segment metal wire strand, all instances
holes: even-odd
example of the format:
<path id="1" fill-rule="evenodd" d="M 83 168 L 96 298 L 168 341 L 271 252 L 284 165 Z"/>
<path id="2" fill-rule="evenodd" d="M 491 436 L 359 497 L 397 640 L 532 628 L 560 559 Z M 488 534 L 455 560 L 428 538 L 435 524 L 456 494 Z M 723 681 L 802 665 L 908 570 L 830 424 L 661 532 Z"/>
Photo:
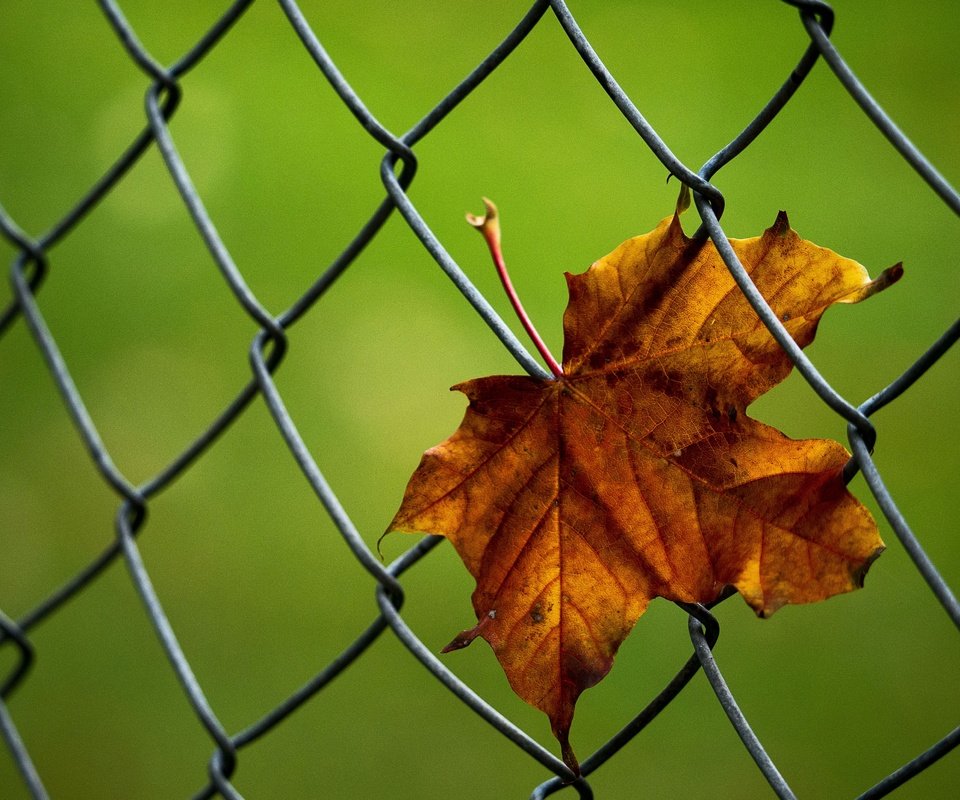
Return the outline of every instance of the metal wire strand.
<path id="1" fill-rule="evenodd" d="M 361 635 L 309 681 L 255 722 L 231 738 L 234 747 L 237 751 L 255 742 L 289 717 L 345 670 L 352 665 L 388 626 L 384 617 L 380 614 Z M 444 539 L 438 536 L 426 536 L 388 566 L 386 571 L 396 578 L 418 562 Z M 193 800 L 206 800 L 216 794 L 216 788 L 212 783 L 193 796 Z M 222 771 L 220 751 L 216 751 L 211 758 L 210 775 Z M 398 609 L 402 606 L 403 595 L 402 591 L 393 597 Z"/>
<path id="2" fill-rule="evenodd" d="M 380 563 L 325 478 L 317 459 L 308 449 L 273 377 L 287 353 L 287 330 L 312 310 L 381 230 L 395 210 L 476 313 L 528 374 L 546 379 L 551 375 L 530 355 L 427 224 L 408 194 L 419 167 L 414 149 L 517 50 L 538 25 L 554 19 L 592 75 L 653 156 L 693 191 L 702 224 L 699 235 L 711 237 L 745 297 L 821 400 L 847 423 L 853 456 L 844 477 L 861 470 L 884 515 L 933 594 L 960 630 L 960 604 L 891 497 L 871 454 L 878 437 L 870 416 L 894 401 L 941 360 L 960 336 L 958 320 L 895 380 L 857 407 L 838 394 L 791 338 L 736 257 L 719 222 L 726 201 L 712 178 L 745 151 L 787 106 L 821 55 L 841 84 L 893 146 L 955 213 L 960 214 L 960 196 L 881 108 L 829 41 L 835 15 L 821 0 L 783 0 L 795 8 L 811 41 L 796 65 L 746 127 L 695 171 L 679 160 L 611 74 L 564 0 L 535 0 L 487 56 L 401 136 L 385 127 L 342 73 L 295 0 L 278 0 L 279 10 L 321 75 L 363 129 L 382 149 L 377 167 L 386 192 L 357 233 L 343 235 L 341 252 L 282 314 L 271 314 L 251 290 L 210 217 L 171 136 L 169 122 L 184 98 L 180 81 L 220 43 L 253 2 L 235 1 L 180 59 L 166 67 L 151 55 L 115 0 L 97 0 L 120 46 L 148 82 L 145 97 L 146 124 L 102 176 L 39 236 L 33 237 L 0 205 L 0 236 L 16 250 L 10 271 L 13 299 L 0 313 L 0 338 L 22 317 L 99 476 L 119 497 L 112 542 L 72 577 L 14 622 L 0 613 L 0 645 L 13 648 L 14 663 L 0 687 L 0 733 L 30 796 L 44 800 L 48 796 L 5 700 L 30 677 L 35 652 L 26 632 L 58 611 L 121 557 L 186 699 L 215 747 L 207 763 L 208 782 L 193 798 L 242 798 L 232 783 L 239 750 L 258 742 L 311 700 L 367 652 L 385 631 L 395 636 L 426 671 L 527 756 L 554 775 L 534 789 L 531 798 L 544 798 L 566 787 L 583 799 L 594 797 L 587 780 L 666 710 L 702 668 L 725 712 L 774 793 L 782 799 L 795 796 L 757 738 L 711 654 L 719 635 L 719 625 L 707 606 L 681 604 L 695 651 L 661 692 L 583 762 L 579 779 L 555 756 L 476 693 L 431 652 L 400 615 L 404 594 L 399 576 L 437 548 L 441 537 L 424 537 L 387 567 Z M 373 590 L 377 610 L 372 622 L 342 651 L 301 686 L 230 737 L 209 702 L 167 616 L 136 542 L 145 527 L 148 500 L 176 484 L 261 394 L 284 443 Z M 52 273 L 51 251 L 77 228 L 155 143 L 196 229 L 236 303 L 258 327 L 248 350 L 252 374 L 201 432 L 159 472 L 135 486 L 114 463 L 39 305 L 38 292 Z M 857 798 L 871 800 L 888 795 L 960 745 L 958 727 Z"/>
<path id="3" fill-rule="evenodd" d="M 139 134 L 101 178 L 46 232 L 29 245 L 20 243 L 24 250 L 37 263 L 38 273 L 30 278 L 31 291 L 36 290 L 46 273 L 43 253 L 54 246 L 76 226 L 114 187 L 129 171 L 153 142 L 152 132 L 148 124 Z M 180 78 L 196 66 L 233 26 L 254 0 L 236 0 L 190 50 L 166 71 L 171 77 Z M 180 90 L 174 83 L 162 92 L 161 113 L 168 121 L 179 104 Z M 15 301 L 0 313 L 0 337 L 20 312 Z M 12 220 L 0 208 L 0 227 L 8 238 L 13 238 L 11 231 L 18 230 Z"/>
<path id="4" fill-rule="evenodd" d="M 829 30 L 818 21 L 817 12 L 824 4 L 807 0 L 782 0 L 800 9 L 802 21 L 814 44 L 819 50 L 843 86 L 893 146 L 934 191 L 956 214 L 960 216 L 960 194 L 931 163 L 885 112 L 850 68 L 829 39 Z"/>
<path id="5" fill-rule="evenodd" d="M 869 790 L 858 796 L 855 800 L 877 800 L 888 795 L 901 786 L 939 760 L 952 750 L 960 745 L 960 727 L 957 727 L 941 740 L 879 782 Z"/>
<path id="6" fill-rule="evenodd" d="M 124 499 L 143 509 L 143 500 L 136 489 L 116 467 L 96 427 L 76 386 L 53 336 L 48 327 L 34 299 L 24 272 L 25 257 L 20 256 L 14 262 L 11 273 L 12 284 L 19 308 L 25 317 L 30 331 L 45 360 L 62 398 L 91 458 L 105 481 Z"/>
<path id="7" fill-rule="evenodd" d="M 848 431 L 854 455 L 873 495 L 901 543 L 929 587 L 956 627 L 960 630 L 960 603 L 927 554 L 920 544 L 886 487 L 871 455 L 868 445 L 854 428 Z"/>
<path id="8" fill-rule="evenodd" d="M 154 587 L 134 539 L 133 532 L 142 520 L 133 506 L 125 504 L 119 510 L 116 517 L 116 530 L 122 551 L 134 585 L 141 598 L 154 629 L 181 685 L 199 719 L 222 753 L 227 774 L 233 770 L 236 760 L 235 750 L 224 728 L 210 706 L 179 643 Z M 221 793 L 230 798 L 241 797 L 219 776 L 220 780 L 215 781 Z"/>
<path id="9" fill-rule="evenodd" d="M 386 570 L 365 542 L 311 455 L 288 411 L 271 377 L 263 356 L 263 349 L 266 343 L 266 334 L 262 331 L 255 339 L 250 352 L 250 362 L 262 393 L 272 416 L 296 462 L 356 559 L 376 581 L 394 597 L 402 597 L 402 589 L 392 574 Z"/>
<path id="10" fill-rule="evenodd" d="M 659 715 L 675 698 L 701 668 L 700 660 L 695 652 L 688 659 L 663 690 L 647 704 L 640 713 L 581 764 L 581 771 L 584 776 L 590 775 L 616 754 Z M 711 650 L 718 640 L 720 631 L 719 623 L 706 606 L 678 603 L 677 605 L 689 615 L 693 615 L 703 625 L 706 639 Z M 529 800 L 540 800 L 564 788 L 565 784 L 558 778 L 553 778 L 536 787 Z M 732 590 L 728 587 L 711 607 L 732 595 Z"/>
<path id="11" fill-rule="evenodd" d="M 898 377 L 887 386 L 860 405 L 860 411 L 868 417 L 898 397 L 924 375 L 960 338 L 960 318 L 933 343 L 930 348 Z M 859 470 L 859 462 L 854 456 L 845 466 L 843 474 L 844 483 L 849 483 Z M 853 435 L 850 431 L 848 426 L 848 435 Z"/>
<path id="12" fill-rule="evenodd" d="M 49 796 L 25 745 L 16 727 L 5 701 L 0 698 L 0 734 L 12 756 L 18 770 L 31 797 L 35 800 L 48 800 Z"/>
<path id="13" fill-rule="evenodd" d="M 603 63 L 563 0 L 551 0 L 551 8 L 574 47 L 601 86 L 651 151 L 671 173 L 696 192 L 703 196 L 711 203 L 718 218 L 722 216 L 725 200 L 719 190 L 680 161 L 661 137 L 655 131 Z"/>
<path id="14" fill-rule="evenodd" d="M 167 90 L 175 90 L 175 78 L 156 61 L 144 47 L 120 8 L 113 0 L 98 0 L 100 6 L 130 58 L 155 82 L 161 85 Z"/>
<path id="15" fill-rule="evenodd" d="M 796 800 L 796 797 L 766 752 L 747 720 L 722 676 L 714 658 L 702 622 L 692 614 L 689 619 L 690 636 L 697 656 L 720 704 L 751 757 L 755 762 L 770 786 L 780 800 Z"/>
<path id="16" fill-rule="evenodd" d="M 20 626 L 0 610 L 0 628 L 3 632 L 4 640 L 9 639 L 14 642 L 18 654 L 17 663 L 0 685 L 0 698 L 7 699 L 19 683 L 25 678 L 35 659 L 34 649 Z"/>
<path id="17" fill-rule="evenodd" d="M 376 596 L 381 612 L 394 632 L 415 658 L 419 661 L 448 689 L 460 700 L 522 750 L 576 789 L 583 799 L 591 796 L 583 780 L 576 777 L 566 765 L 490 705 L 458 678 L 430 651 L 405 623 L 384 588 L 378 586 Z"/>

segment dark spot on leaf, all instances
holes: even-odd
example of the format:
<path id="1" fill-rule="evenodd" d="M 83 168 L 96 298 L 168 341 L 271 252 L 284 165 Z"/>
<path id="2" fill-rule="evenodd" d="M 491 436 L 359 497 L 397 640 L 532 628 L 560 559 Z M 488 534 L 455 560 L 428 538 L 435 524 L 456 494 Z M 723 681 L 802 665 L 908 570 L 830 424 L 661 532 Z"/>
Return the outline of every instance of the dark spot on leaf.
<path id="1" fill-rule="evenodd" d="M 595 352 L 589 357 L 588 364 L 590 369 L 597 370 L 603 369 L 609 362 L 609 358 L 604 354 L 599 352 Z"/>
<path id="2" fill-rule="evenodd" d="M 531 610 L 530 615 L 531 620 L 535 624 L 541 624 L 544 620 L 544 616 L 542 612 L 541 607 L 538 605 Z"/>

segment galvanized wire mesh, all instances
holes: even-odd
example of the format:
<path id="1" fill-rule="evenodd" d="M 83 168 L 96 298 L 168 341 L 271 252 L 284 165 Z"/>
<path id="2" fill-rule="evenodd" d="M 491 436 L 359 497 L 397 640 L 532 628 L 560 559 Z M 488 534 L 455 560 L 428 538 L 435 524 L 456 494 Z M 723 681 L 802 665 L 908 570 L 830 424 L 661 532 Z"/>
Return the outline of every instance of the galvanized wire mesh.
<path id="1" fill-rule="evenodd" d="M 552 16 L 604 91 L 671 175 L 692 189 L 704 231 L 712 238 L 745 296 L 821 400 L 847 422 L 852 453 L 847 477 L 861 471 L 888 523 L 950 620 L 960 630 L 960 603 L 935 568 L 888 491 L 871 455 L 879 437 L 870 416 L 909 389 L 960 338 L 960 321 L 955 322 L 901 376 L 857 406 L 835 391 L 790 337 L 737 260 L 720 223 L 725 198 L 711 181 L 718 171 L 746 149 L 789 102 L 818 60 L 824 60 L 843 87 L 908 163 L 953 212 L 960 215 L 960 196 L 885 114 L 831 43 L 832 9 L 816 0 L 785 0 L 796 8 L 811 43 L 778 91 L 739 134 L 696 171 L 677 158 L 609 72 L 563 0 L 540 0 L 532 5 L 508 36 L 408 132 L 398 136 L 380 124 L 328 55 L 310 23 L 293 0 L 279 0 L 282 11 L 316 65 L 367 134 L 384 149 L 380 172 L 387 196 L 324 273 L 283 313 L 271 313 L 251 289 L 216 229 L 168 127 L 181 101 L 180 81 L 221 43 L 253 0 L 236 1 L 187 53 L 167 67 L 150 55 L 114 0 L 99 0 L 103 12 L 124 49 L 149 80 L 146 102 L 147 125 L 100 180 L 42 235 L 30 235 L 0 206 L 0 231 L 18 252 L 10 268 L 14 302 L 0 314 L 0 337 L 17 324 L 26 325 L 59 390 L 73 424 L 101 478 L 118 497 L 114 542 L 73 577 L 16 620 L 0 613 L 0 646 L 16 655 L 0 690 L 0 729 L 23 783 L 34 798 L 47 798 L 43 779 L 30 757 L 30 742 L 22 740 L 6 701 L 29 676 L 34 655 L 29 632 L 98 580 L 113 562 L 122 560 L 187 699 L 214 748 L 208 764 L 209 781 L 194 797 L 243 797 L 233 779 L 243 750 L 269 734 L 365 654 L 372 642 L 387 632 L 399 639 L 426 672 L 554 776 L 533 790 L 532 798 L 542 798 L 565 788 L 585 799 L 593 796 L 589 777 L 663 712 L 702 668 L 735 730 L 776 796 L 789 799 L 795 795 L 741 712 L 711 652 L 719 637 L 719 623 L 707 607 L 687 606 L 693 653 L 667 685 L 634 719 L 582 763 L 583 775 L 577 779 L 551 752 L 461 681 L 418 637 L 400 614 L 405 592 L 400 577 L 443 540 L 427 536 L 386 567 L 371 550 L 322 473 L 273 379 L 284 360 L 288 330 L 320 306 L 326 290 L 346 271 L 395 211 L 519 364 L 531 375 L 548 377 L 436 238 L 407 193 L 418 167 L 414 150 L 463 100 L 510 57 L 534 28 Z M 302 687 L 240 731 L 231 734 L 220 721 L 177 638 L 137 545 L 152 498 L 176 483 L 259 396 L 263 398 L 289 452 L 374 587 L 378 612 L 354 642 Z M 186 208 L 237 303 L 258 328 L 248 351 L 252 377 L 201 434 L 162 470 L 137 485 L 115 464 L 71 376 L 71 370 L 45 320 L 38 297 L 48 273 L 48 253 L 79 227 L 96 204 L 112 191 L 148 149 L 157 147 Z M 960 745 L 958 726 L 903 765 L 892 765 L 889 776 L 861 793 L 860 799 L 883 797 Z"/>

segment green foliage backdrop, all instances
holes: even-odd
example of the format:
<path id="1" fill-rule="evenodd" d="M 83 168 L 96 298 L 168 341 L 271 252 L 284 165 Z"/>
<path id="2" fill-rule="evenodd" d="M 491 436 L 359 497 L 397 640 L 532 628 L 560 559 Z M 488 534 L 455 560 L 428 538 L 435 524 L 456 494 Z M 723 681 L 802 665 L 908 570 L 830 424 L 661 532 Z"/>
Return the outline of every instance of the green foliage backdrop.
<path id="1" fill-rule="evenodd" d="M 197 465 L 154 502 L 141 541 L 143 555 L 175 630 L 215 710 L 231 732 L 251 722 L 315 673 L 376 616 L 372 582 L 346 551 L 258 401 Z M 506 320 L 513 318 L 479 238 L 462 220 L 488 194 L 501 206 L 506 254 L 518 291 L 552 349 L 559 351 L 565 270 L 577 271 L 672 211 L 677 186 L 612 106 L 549 14 L 517 52 L 416 149 L 421 165 L 409 195 L 437 235 Z M 115 462 L 135 482 L 154 474 L 208 423 L 249 376 L 246 351 L 254 331 L 218 274 L 154 149 L 54 252 L 39 302 Z M 874 565 L 864 591 L 757 621 L 738 598 L 722 604 L 718 664 L 772 757 L 801 797 L 853 797 L 958 724 L 960 639 L 884 524 L 889 551 Z M 275 314 L 290 304 L 351 238 L 381 198 L 380 148 L 363 132 L 321 77 L 275 4 L 260 1 L 186 80 L 171 132 L 216 225 L 253 290 Z M 391 518 L 421 452 L 453 431 L 464 405 L 447 387 L 471 376 L 519 370 L 396 215 L 315 310 L 294 328 L 277 383 L 311 450 L 369 544 Z M 955 319 L 960 291 L 958 222 L 882 138 L 820 62 L 792 102 L 755 144 L 714 179 L 729 202 L 723 223 L 730 236 L 757 236 L 784 207 L 800 234 L 879 270 L 901 259 L 907 272 L 901 284 L 868 304 L 829 311 L 810 355 L 837 389 L 858 403 L 894 378 Z M 53 798 L 157 798 L 186 797 L 203 784 L 211 744 L 191 714 L 120 563 L 31 634 L 39 660 L 9 706 Z M 327 690 L 241 757 L 237 784 L 248 797 L 522 797 L 548 775 L 442 689 L 388 633 Z M 144 77 L 128 59 L 94 3 L 0 0 L 0 201 L 29 234 L 43 232 L 100 175 L 143 124 Z M 807 41 L 795 11 L 777 2 L 610 2 L 571 3 L 588 37 L 638 106 L 681 159 L 696 167 L 746 124 L 791 70 Z M 0 609 L 17 618 L 109 543 L 117 501 L 95 473 L 22 321 L 0 341 Z M 395 133 L 411 126 L 498 43 L 525 11 L 525 3 L 339 2 L 301 4 L 324 45 L 371 110 Z M 948 1 L 913 6 L 838 0 L 834 41 L 868 87 L 948 179 L 960 180 L 960 79 L 955 46 L 960 10 Z M 954 352 L 878 417 L 877 464 L 929 554 L 955 588 L 960 582 L 956 513 L 958 371 Z M 700 675 L 663 716 L 590 780 L 600 798 L 747 798 L 768 791 Z M 627 641 L 609 678 L 581 700 L 574 737 L 582 755 L 597 747 L 666 682 L 690 650 L 683 613 L 658 601 Z M 406 576 L 405 618 L 435 650 L 471 623 L 470 580 L 450 547 L 442 546 Z M 190 47 L 226 5 L 218 0 L 175 4 L 128 0 L 121 5 L 146 47 L 165 64 Z M 795 375 L 751 411 L 794 436 L 845 437 L 844 426 Z M 480 644 L 446 662 L 502 712 L 552 747 L 546 723 L 513 695 L 489 650 Z M 954 753 L 897 793 L 898 798 L 946 797 L 960 782 L 960 760 Z M 0 754 L 0 797 L 26 797 L 8 753 Z M 388 560 L 414 541 L 398 534 L 384 542 Z M 867 486 L 858 478 L 852 488 L 869 504 Z"/>

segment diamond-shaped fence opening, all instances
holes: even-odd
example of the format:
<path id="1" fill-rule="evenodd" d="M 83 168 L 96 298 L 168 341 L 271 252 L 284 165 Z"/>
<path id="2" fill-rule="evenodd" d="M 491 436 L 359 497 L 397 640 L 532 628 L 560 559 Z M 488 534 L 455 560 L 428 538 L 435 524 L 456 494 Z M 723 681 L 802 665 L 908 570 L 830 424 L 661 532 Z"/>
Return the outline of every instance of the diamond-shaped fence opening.
<path id="1" fill-rule="evenodd" d="M 440 8 L 425 4 L 198 3 L 191 12 L 101 0 L 99 9 L 29 4 L 5 10 L 0 224 L 12 287 L 0 315 L 0 604 L 2 797 L 526 796 L 835 796 L 950 796 L 959 784 L 958 602 L 945 577 L 955 577 L 956 366 L 948 350 L 960 335 L 953 231 L 960 195 L 887 114 L 833 44 L 834 12 L 820 1 L 646 9 L 545 2 Z M 419 450 L 447 433 L 460 410 L 437 388 L 515 362 L 532 375 L 548 376 L 497 311 L 507 307 L 458 228 L 459 204 L 502 188 L 508 239 L 519 277 L 538 316 L 563 301 L 547 280 L 600 254 L 580 249 L 651 226 L 622 204 L 645 194 L 663 216 L 676 189 L 646 179 L 668 176 L 692 189 L 696 213 L 747 299 L 798 368 L 782 416 L 791 435 L 846 426 L 852 457 L 846 477 L 881 518 L 888 549 L 864 592 L 762 626 L 718 607 L 663 605 L 624 648 L 607 687 L 583 703 L 583 775 L 577 778 L 552 752 L 544 723 L 509 694 L 490 658 L 437 657 L 448 627 L 467 625 L 469 588 L 439 536 L 386 541 L 383 561 L 375 545 Z M 907 267 L 902 304 L 851 313 L 833 344 L 801 353 L 729 248 L 725 224 L 797 195 L 826 228 Z M 947 3 L 922 24 L 905 6 L 859 11 L 861 22 L 884 26 L 869 72 L 907 115 L 911 107 L 886 85 L 936 80 L 925 139 L 951 157 L 960 121 L 953 36 L 960 18 Z M 715 153 L 699 167 L 679 156 L 697 146 Z"/>

